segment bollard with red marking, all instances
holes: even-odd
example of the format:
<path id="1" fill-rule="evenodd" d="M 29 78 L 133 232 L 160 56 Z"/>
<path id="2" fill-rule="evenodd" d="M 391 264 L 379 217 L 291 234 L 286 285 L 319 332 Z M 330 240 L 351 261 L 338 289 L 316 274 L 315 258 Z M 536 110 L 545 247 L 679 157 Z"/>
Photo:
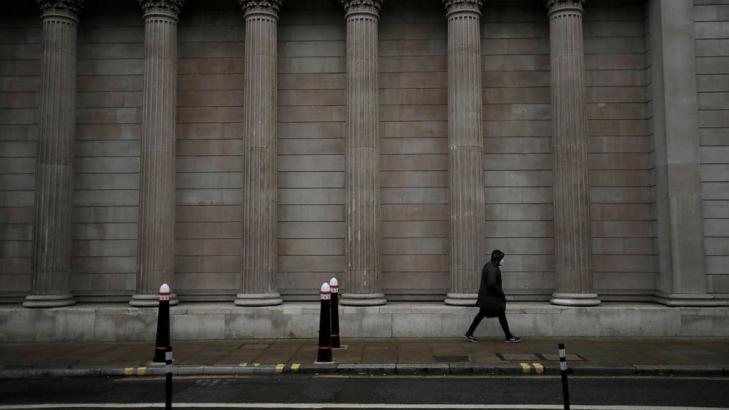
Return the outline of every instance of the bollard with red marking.
<path id="1" fill-rule="evenodd" d="M 158 320 L 156 336 L 156 344 L 153 362 L 160 363 L 165 363 L 165 353 L 170 346 L 170 297 L 171 293 L 170 288 L 166 283 L 161 285 L 159 293 L 159 305 Z"/>
<path id="2" fill-rule="evenodd" d="M 332 353 L 331 338 L 331 289 L 328 283 L 324 282 L 321 286 L 320 291 L 321 308 L 320 313 L 319 346 L 316 363 L 329 363 L 333 361 Z"/>
<path id="3" fill-rule="evenodd" d="M 333 349 L 341 348 L 341 344 L 339 330 L 338 298 L 338 287 L 339 289 L 338 280 L 334 277 L 330 279 L 329 283 L 331 291 L 331 345 Z"/>

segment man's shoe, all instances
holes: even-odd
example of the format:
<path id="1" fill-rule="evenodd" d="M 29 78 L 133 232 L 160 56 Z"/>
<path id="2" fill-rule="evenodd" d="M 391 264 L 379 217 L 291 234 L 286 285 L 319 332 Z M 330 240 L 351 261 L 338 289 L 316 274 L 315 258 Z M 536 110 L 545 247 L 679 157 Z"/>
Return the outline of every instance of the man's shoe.
<path id="1" fill-rule="evenodd" d="M 480 340 L 479 339 L 472 335 L 466 334 L 464 336 L 469 342 L 476 343 Z"/>
<path id="2" fill-rule="evenodd" d="M 511 336 L 511 337 L 506 339 L 505 342 L 506 343 L 519 343 L 521 340 L 521 338 L 516 336 Z"/>

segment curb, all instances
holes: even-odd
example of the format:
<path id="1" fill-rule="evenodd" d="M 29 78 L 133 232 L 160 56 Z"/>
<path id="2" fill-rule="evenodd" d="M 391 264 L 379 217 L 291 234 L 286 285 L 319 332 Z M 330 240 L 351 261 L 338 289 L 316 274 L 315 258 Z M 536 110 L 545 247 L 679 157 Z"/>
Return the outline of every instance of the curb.
<path id="1" fill-rule="evenodd" d="M 523 376 L 560 375 L 559 367 L 553 364 L 529 363 L 505 363 L 483 364 L 456 363 L 400 364 L 353 364 L 349 363 L 335 364 L 289 364 L 246 366 L 174 366 L 174 374 L 180 376 L 221 375 L 235 376 L 240 375 L 312 374 L 365 375 L 463 375 L 496 375 Z M 579 376 L 672 376 L 695 377 L 729 377 L 729 368 L 706 366 L 676 365 L 654 365 L 598 366 L 581 365 L 569 369 L 569 374 Z M 149 367 L 53 369 L 55 368 L 0 369 L 0 379 L 54 378 L 77 377 L 127 377 L 164 376 L 164 367 Z"/>

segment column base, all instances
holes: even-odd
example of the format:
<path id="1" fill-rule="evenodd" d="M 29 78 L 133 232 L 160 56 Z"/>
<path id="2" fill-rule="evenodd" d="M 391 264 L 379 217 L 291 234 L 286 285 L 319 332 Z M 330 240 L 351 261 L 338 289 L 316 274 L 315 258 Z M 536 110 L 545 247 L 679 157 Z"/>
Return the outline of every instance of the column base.
<path id="1" fill-rule="evenodd" d="M 444 302 L 446 305 L 461 306 L 475 306 L 479 294 L 463 293 L 448 293 Z"/>
<path id="2" fill-rule="evenodd" d="M 673 307 L 714 307 L 729 306 L 729 300 L 717 299 L 712 295 L 708 294 L 674 294 L 659 293 L 654 296 L 654 301 L 663 305 Z"/>
<path id="3" fill-rule="evenodd" d="M 159 294 L 137 294 L 132 296 L 132 298 L 129 302 L 130 305 L 136 307 L 159 307 Z M 176 294 L 170 294 L 170 306 L 174 306 L 179 304 L 179 300 Z"/>
<path id="4" fill-rule="evenodd" d="M 385 305 L 387 301 L 384 294 L 382 293 L 354 294 L 356 293 L 342 293 L 339 302 L 341 305 L 354 306 L 376 306 Z"/>
<path id="5" fill-rule="evenodd" d="M 268 306 L 272 306 L 279 305 L 283 303 L 281 296 L 277 291 L 273 293 L 251 294 L 245 294 L 241 293 L 237 294 L 235 299 L 234 304 L 238 306 L 248 306 L 255 307 Z"/>
<path id="6" fill-rule="evenodd" d="M 596 293 L 557 293 L 555 292 L 550 300 L 551 304 L 565 306 L 598 306 L 601 302 Z"/>
<path id="7" fill-rule="evenodd" d="M 69 306 L 73 305 L 76 303 L 73 295 L 69 294 L 62 294 L 60 295 L 30 295 L 26 296 L 22 304 L 25 308 L 49 308 Z"/>

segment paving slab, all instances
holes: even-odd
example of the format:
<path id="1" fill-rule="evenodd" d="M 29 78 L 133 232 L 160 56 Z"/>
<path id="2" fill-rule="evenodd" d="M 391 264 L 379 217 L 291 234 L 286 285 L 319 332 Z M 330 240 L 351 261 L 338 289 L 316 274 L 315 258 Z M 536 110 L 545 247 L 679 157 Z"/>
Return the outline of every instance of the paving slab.
<path id="1" fill-rule="evenodd" d="M 315 364 L 318 342 L 312 339 L 300 339 L 174 342 L 175 367 L 177 374 L 255 374 L 295 373 L 422 374 L 558 374 L 557 338 L 528 338 L 518 345 L 505 344 L 498 338 L 484 338 L 478 343 L 468 343 L 460 338 L 412 339 L 345 339 L 345 348 L 333 350 L 334 362 L 329 364 Z M 569 372 L 578 375 L 689 375 L 719 377 L 729 375 L 729 341 L 718 338 L 578 338 L 567 341 Z M 155 342 L 116 343 L 0 344 L 0 378 L 19 377 L 53 377 L 91 375 L 143 376 L 162 374 L 163 366 L 151 364 Z"/>

